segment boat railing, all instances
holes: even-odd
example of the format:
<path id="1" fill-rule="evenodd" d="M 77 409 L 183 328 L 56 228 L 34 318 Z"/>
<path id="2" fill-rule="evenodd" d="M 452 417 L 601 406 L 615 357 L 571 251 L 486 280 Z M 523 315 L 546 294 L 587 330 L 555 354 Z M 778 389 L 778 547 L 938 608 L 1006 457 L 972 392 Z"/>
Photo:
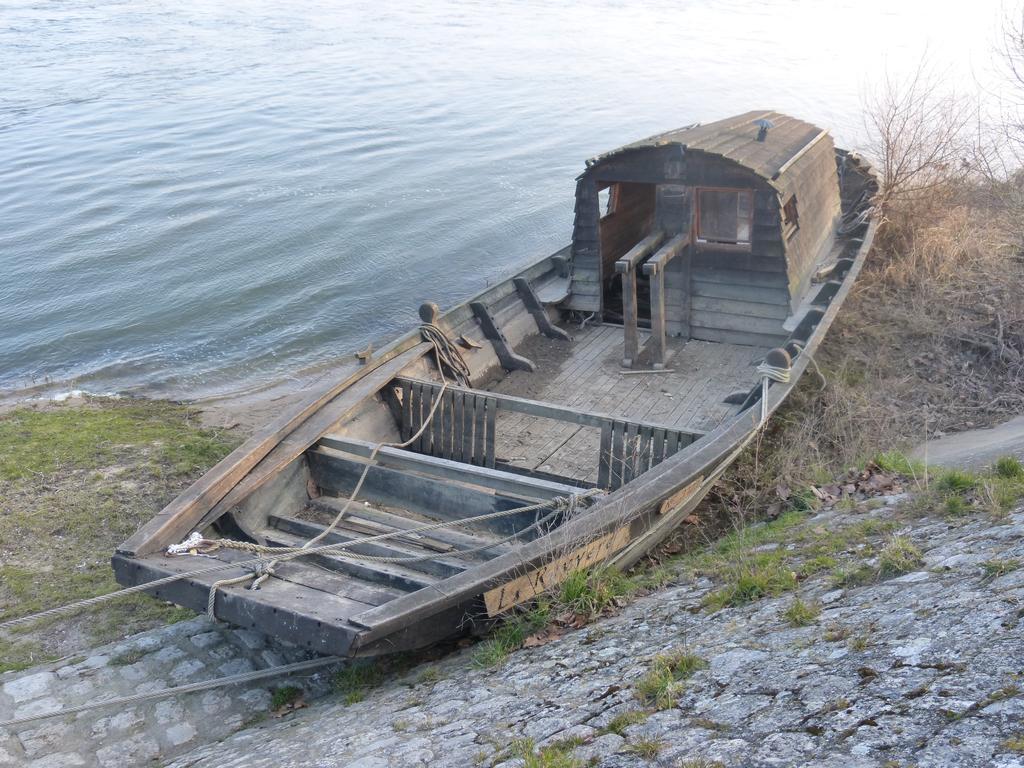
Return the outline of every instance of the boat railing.
<path id="1" fill-rule="evenodd" d="M 442 399 L 428 426 L 408 450 L 472 465 L 494 468 L 497 462 L 496 447 L 499 413 L 506 412 L 576 424 L 600 430 L 600 446 L 596 460 L 598 487 L 614 489 L 631 480 L 703 436 L 704 432 L 579 410 L 551 403 L 482 390 L 478 390 L 399 376 L 392 382 L 396 388 L 395 406 L 403 440 L 407 440 L 417 433 L 433 408 L 437 397 Z"/>

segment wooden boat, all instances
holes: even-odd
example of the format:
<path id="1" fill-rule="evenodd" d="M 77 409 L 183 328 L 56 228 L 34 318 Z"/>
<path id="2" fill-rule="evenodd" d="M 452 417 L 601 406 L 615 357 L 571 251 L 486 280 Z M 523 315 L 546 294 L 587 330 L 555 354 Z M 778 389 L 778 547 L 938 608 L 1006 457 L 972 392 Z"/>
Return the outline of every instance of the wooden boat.
<path id="1" fill-rule="evenodd" d="M 125 586 L 191 573 L 147 590 L 160 598 L 214 613 L 219 619 L 268 632 L 320 652 L 361 657 L 418 647 L 486 622 L 556 584 L 573 570 L 604 563 L 627 567 L 669 534 L 699 501 L 802 376 L 857 276 L 876 230 L 870 206 L 877 185 L 868 167 L 813 125 L 773 112 L 754 112 L 666 133 L 590 159 L 577 181 L 572 243 L 444 313 L 428 302 L 420 308 L 422 324 L 373 354 L 364 353 L 330 386 L 256 434 L 183 493 L 120 547 L 112 559 L 117 578 Z M 283 549 L 262 550 L 263 561 L 275 559 L 273 574 L 252 590 L 253 553 L 213 546 L 213 539 L 271 548 L 313 546 L 299 558 L 272 558 Z M 196 530 L 204 540 L 176 550 L 209 551 L 207 559 L 166 553 Z M 213 563 L 224 571 L 194 574 Z"/>

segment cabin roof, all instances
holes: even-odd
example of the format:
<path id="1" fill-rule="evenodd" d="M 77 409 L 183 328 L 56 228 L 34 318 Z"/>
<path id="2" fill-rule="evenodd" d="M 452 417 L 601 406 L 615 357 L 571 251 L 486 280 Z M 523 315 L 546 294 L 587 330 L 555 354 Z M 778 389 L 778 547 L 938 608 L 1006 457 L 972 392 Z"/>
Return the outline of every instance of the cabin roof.
<path id="1" fill-rule="evenodd" d="M 624 146 L 596 157 L 588 162 L 588 166 L 627 151 L 643 148 L 678 145 L 686 149 L 697 150 L 731 160 L 747 168 L 771 182 L 779 177 L 789 161 L 825 132 L 816 126 L 772 110 L 757 110 L 703 125 L 697 124 L 656 135 Z M 757 141 L 760 120 L 770 121 L 771 125 L 763 141 Z"/>

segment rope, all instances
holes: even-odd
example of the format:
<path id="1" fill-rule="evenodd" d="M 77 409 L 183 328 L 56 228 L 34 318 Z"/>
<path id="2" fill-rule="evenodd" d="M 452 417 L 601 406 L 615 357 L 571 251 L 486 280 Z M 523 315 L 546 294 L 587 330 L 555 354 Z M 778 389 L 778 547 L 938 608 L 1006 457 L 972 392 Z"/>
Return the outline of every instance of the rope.
<path id="1" fill-rule="evenodd" d="M 821 389 L 824 390 L 827 385 L 827 380 L 818 365 L 814 356 L 805 350 L 804 346 L 796 342 L 791 342 L 792 346 L 797 350 L 799 354 L 807 354 L 808 357 L 821 381 Z"/>
<path id="2" fill-rule="evenodd" d="M 421 336 L 424 340 L 433 344 L 438 363 L 438 367 L 443 379 L 444 375 L 443 367 L 447 368 L 459 385 L 468 386 L 471 381 L 471 372 L 468 365 L 459 350 L 449 339 L 443 330 L 433 323 L 425 322 L 420 327 Z"/>
<path id="3" fill-rule="evenodd" d="M 770 365 L 762 361 L 757 368 L 757 372 L 762 378 L 782 383 L 789 383 L 791 378 L 791 371 L 790 367 L 779 367 Z"/>
<path id="4" fill-rule="evenodd" d="M 420 438 L 436 413 L 448 384 L 443 370 L 446 366 L 460 383 L 468 384 L 470 380 L 470 369 L 459 351 L 451 342 L 443 330 L 430 322 L 420 325 L 421 337 L 433 345 L 438 369 L 443 384 L 428 415 L 415 434 L 402 443 L 379 442 L 372 451 L 352 492 L 330 525 L 307 541 L 299 548 L 268 547 L 221 539 L 219 546 L 257 553 L 272 554 L 307 549 L 330 535 L 345 516 L 350 506 L 358 496 L 371 467 L 375 465 L 376 456 L 383 447 L 405 448 Z M 236 585 L 252 579 L 250 590 L 258 590 L 263 581 L 273 574 L 276 561 L 272 560 L 265 564 L 260 564 L 253 574 L 214 582 L 209 591 L 207 605 L 207 616 L 216 622 L 215 607 L 216 593 L 219 588 Z M 207 552 L 211 551 L 209 540 L 201 540 L 197 550 L 205 545 Z M 169 547 L 168 554 L 186 554 L 179 551 L 172 552 Z"/>
<path id="5" fill-rule="evenodd" d="M 564 515 L 565 520 L 573 519 L 578 509 L 575 500 L 602 493 L 599 489 L 590 489 L 588 492 L 570 497 L 560 497 L 551 501 L 552 512 L 538 519 L 529 526 L 501 539 L 491 541 L 481 545 L 465 549 L 455 549 L 450 553 L 433 552 L 422 555 L 396 556 L 381 556 L 350 552 L 337 553 L 339 557 L 362 561 L 395 564 L 420 562 L 434 559 L 445 554 L 464 555 L 491 549 L 521 537 L 532 530 L 541 528 L 545 524 L 559 515 Z M 204 550 L 203 554 L 221 548 L 247 552 L 255 554 L 280 554 L 301 553 L 306 547 L 277 547 L 225 539 L 206 540 L 211 548 Z M 515 511 L 524 513 L 531 510 L 522 508 Z M 246 575 L 243 579 L 253 578 L 253 575 Z M 563 503 L 566 498 L 573 503 Z M 358 539 L 348 543 L 358 543 Z M 407 528 L 403 533 L 410 532 Z"/>
<path id="6" fill-rule="evenodd" d="M 12 619 L 0 623 L 1 629 L 71 612 L 106 602 L 130 594 L 141 592 L 179 581 L 234 569 L 260 565 L 264 566 L 269 562 L 266 558 L 260 557 L 249 560 L 234 562 L 222 562 L 203 568 L 164 577 L 137 585 L 25 616 Z M 363 544 L 386 540 L 410 534 L 423 533 L 448 527 L 468 525 L 550 507 L 557 502 L 566 503 L 566 496 L 531 505 L 488 513 L 452 521 L 446 521 L 422 525 L 361 538 L 314 547 L 296 552 L 286 552 L 275 557 L 276 561 L 283 562 L 309 555 L 338 553 L 342 550 Z M 572 498 L 580 500 L 604 493 L 599 489 L 590 489 L 581 494 L 574 494 Z M 342 556 L 360 558 L 352 553 L 341 552 Z"/>
<path id="7" fill-rule="evenodd" d="M 122 706 L 230 685 L 235 685 L 271 677 L 309 670 L 343 661 L 341 657 L 329 656 L 266 669 L 253 671 L 231 676 L 166 688 L 161 690 L 128 696 L 97 701 L 74 707 L 50 711 L 0 722 L 0 730 L 59 716 L 73 715 L 105 707 Z"/>

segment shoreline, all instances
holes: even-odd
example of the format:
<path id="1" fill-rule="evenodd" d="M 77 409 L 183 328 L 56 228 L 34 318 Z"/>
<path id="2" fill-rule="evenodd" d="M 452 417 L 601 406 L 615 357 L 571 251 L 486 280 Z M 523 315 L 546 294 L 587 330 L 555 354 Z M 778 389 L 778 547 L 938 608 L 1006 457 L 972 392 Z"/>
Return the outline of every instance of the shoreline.
<path id="1" fill-rule="evenodd" d="M 196 396 L 175 392 L 161 392 L 152 387 L 125 391 L 94 391 L 78 387 L 75 381 L 51 383 L 13 390 L 0 391 L 0 415 L 22 408 L 46 408 L 68 404 L 72 405 L 90 400 L 134 400 L 161 401 L 188 406 L 198 411 L 203 427 L 229 430 L 236 429 L 248 433 L 272 420 L 283 408 L 287 408 L 302 400 L 322 382 L 346 376 L 359 367 L 353 353 L 352 358 L 336 358 L 280 378 L 228 391 Z"/>

